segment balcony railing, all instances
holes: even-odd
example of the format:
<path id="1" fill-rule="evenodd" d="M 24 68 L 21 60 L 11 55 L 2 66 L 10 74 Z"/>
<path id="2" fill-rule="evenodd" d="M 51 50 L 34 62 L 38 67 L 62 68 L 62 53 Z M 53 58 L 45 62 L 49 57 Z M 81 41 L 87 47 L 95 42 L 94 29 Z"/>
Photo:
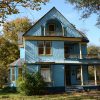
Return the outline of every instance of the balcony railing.
<path id="1" fill-rule="evenodd" d="M 46 31 L 45 36 L 63 36 L 62 32 L 58 33 L 60 32 L 49 31 Z"/>
<path id="2" fill-rule="evenodd" d="M 82 57 L 82 59 L 100 59 L 100 55 L 96 54 L 83 54 Z M 65 58 L 75 58 L 80 59 L 80 54 L 65 54 Z"/>

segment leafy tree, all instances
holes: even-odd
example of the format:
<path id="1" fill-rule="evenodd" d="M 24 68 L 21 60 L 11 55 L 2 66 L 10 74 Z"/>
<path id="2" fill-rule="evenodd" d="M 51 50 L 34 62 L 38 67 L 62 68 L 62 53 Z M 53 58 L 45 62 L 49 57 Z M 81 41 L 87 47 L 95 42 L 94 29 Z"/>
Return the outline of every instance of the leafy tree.
<path id="1" fill-rule="evenodd" d="M 23 6 L 21 7 L 29 8 L 33 10 L 40 10 L 41 8 L 41 4 L 47 4 L 45 3 L 49 1 L 47 0 L 0 0 L 0 19 L 1 19 L 0 23 L 4 22 L 4 21 L 7 16 L 8 15 L 20 13 L 19 12 L 18 6 Z"/>
<path id="2" fill-rule="evenodd" d="M 13 43 L 17 44 L 18 40 L 18 34 L 26 32 L 32 25 L 32 24 L 29 19 L 25 17 L 26 18 L 18 18 L 12 21 L 11 21 L 4 23 L 3 27 L 4 37 L 5 38 L 7 38 L 5 39 Z"/>
<path id="3" fill-rule="evenodd" d="M 80 17 L 84 18 L 88 18 L 91 14 L 96 14 L 97 16 L 97 21 L 96 25 L 100 28 L 100 0 L 65 0 L 71 3 L 73 5 L 79 10 L 82 10 L 82 16 Z"/>
<path id="4" fill-rule="evenodd" d="M 89 45 L 88 48 L 88 54 L 98 54 L 100 50 L 100 47 L 98 46 L 93 45 Z"/>
<path id="5" fill-rule="evenodd" d="M 10 67 L 8 67 L 10 63 L 11 63 L 19 57 L 19 55 L 18 46 L 17 46 L 14 44 L 13 44 L 6 40 L 2 37 L 1 39 L 0 37 L 0 84 L 2 88 L 2 84 L 3 86 L 6 82 L 7 84 L 8 74 L 9 70 L 8 72 L 9 68 Z"/>
<path id="6" fill-rule="evenodd" d="M 9 75 L 8 76 L 8 71 L 9 67 L 8 67 L 10 63 L 11 63 L 17 59 L 19 58 L 19 51 L 17 43 L 18 38 L 17 40 L 17 35 L 21 33 L 19 32 L 24 32 L 32 26 L 32 23 L 28 20 L 30 19 L 24 18 L 21 18 L 5 23 L 3 27 L 3 33 L 5 33 L 1 36 L 0 37 L 0 84 L 3 85 L 6 81 Z"/>
<path id="7" fill-rule="evenodd" d="M 95 55 L 96 58 L 98 58 L 99 50 L 100 52 L 100 47 L 98 46 L 93 45 L 89 45 L 87 49 L 88 50 L 88 54 L 93 55 Z M 88 73 L 89 71 L 88 76 L 89 74 L 89 80 L 94 80 L 94 68 L 91 64 L 88 68 Z M 97 81 L 100 81 L 100 65 L 96 65 L 97 67 L 96 66 L 97 72 Z M 100 55 L 99 56 L 100 58 Z"/>

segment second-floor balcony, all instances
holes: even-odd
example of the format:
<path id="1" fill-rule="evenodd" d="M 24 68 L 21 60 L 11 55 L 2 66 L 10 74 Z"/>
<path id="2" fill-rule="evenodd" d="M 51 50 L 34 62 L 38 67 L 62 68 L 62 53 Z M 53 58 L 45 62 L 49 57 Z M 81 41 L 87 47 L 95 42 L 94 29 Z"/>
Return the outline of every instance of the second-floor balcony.
<path id="1" fill-rule="evenodd" d="M 60 32 L 48 31 L 46 31 L 45 36 L 62 36 L 64 35 Z"/>
<path id="2" fill-rule="evenodd" d="M 100 55 L 98 54 L 82 54 L 82 58 L 81 59 L 100 59 Z M 80 55 L 81 54 L 66 54 L 65 57 L 65 59 L 80 59 Z"/>

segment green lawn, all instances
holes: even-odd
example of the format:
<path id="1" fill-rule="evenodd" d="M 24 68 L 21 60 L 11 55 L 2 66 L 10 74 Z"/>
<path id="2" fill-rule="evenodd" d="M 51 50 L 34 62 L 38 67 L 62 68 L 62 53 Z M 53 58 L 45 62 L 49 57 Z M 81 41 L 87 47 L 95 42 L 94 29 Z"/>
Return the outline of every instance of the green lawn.
<path id="1" fill-rule="evenodd" d="M 0 96 L 0 100 L 100 100 L 100 91 L 94 92 L 96 91 L 91 91 L 93 92 L 85 93 L 87 92 L 81 93 L 73 93 L 69 94 L 65 93 L 61 94 L 45 95 L 39 96 L 24 96 L 20 94 L 14 93 L 16 94 L 12 93 L 14 94 L 10 93 L 12 94 L 8 93 L 9 94 L 5 93 L 7 94 L 2 94 L 1 92 Z"/>

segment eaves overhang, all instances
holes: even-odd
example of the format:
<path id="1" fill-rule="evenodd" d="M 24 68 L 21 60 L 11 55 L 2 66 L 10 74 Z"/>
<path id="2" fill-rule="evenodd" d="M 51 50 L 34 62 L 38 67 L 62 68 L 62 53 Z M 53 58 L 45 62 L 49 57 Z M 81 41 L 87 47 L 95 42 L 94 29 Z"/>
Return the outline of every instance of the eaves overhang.
<path id="1" fill-rule="evenodd" d="M 57 41 L 66 41 L 79 42 L 88 42 L 90 41 L 84 38 L 78 37 L 72 37 L 58 36 L 23 36 L 24 41 L 25 40 L 29 40 L 40 41 L 54 41 L 52 40 Z"/>

